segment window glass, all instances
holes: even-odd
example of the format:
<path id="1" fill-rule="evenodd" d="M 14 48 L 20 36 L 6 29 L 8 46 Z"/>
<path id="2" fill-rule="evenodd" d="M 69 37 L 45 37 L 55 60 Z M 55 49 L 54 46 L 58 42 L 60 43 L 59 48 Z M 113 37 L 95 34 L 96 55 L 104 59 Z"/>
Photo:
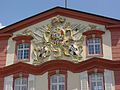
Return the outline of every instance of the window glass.
<path id="1" fill-rule="evenodd" d="M 51 86 L 50 84 L 50 90 L 65 90 L 65 76 L 63 75 L 55 75 L 51 76 L 50 81 Z"/>
<path id="2" fill-rule="evenodd" d="M 88 48 L 88 54 L 91 55 L 96 55 L 101 54 L 101 39 L 99 38 L 91 38 L 87 40 Z"/>
<path id="3" fill-rule="evenodd" d="M 17 50 L 17 59 L 19 60 L 28 59 L 29 57 L 29 49 L 30 47 L 28 43 L 21 43 L 23 44 L 19 44 Z"/>
<path id="4" fill-rule="evenodd" d="M 27 78 L 21 77 L 20 78 L 16 78 L 15 81 L 14 86 L 14 90 L 28 90 L 27 87 Z"/>
<path id="5" fill-rule="evenodd" d="M 90 85 L 91 90 L 104 90 L 103 79 L 103 74 L 99 73 L 93 73 L 95 74 L 91 74 L 89 77 Z"/>

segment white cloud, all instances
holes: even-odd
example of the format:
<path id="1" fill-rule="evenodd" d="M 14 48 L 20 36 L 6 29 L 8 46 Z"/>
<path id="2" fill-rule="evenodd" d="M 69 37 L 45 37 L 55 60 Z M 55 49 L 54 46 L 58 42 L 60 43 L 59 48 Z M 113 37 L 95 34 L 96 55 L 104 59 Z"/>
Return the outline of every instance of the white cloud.
<path id="1" fill-rule="evenodd" d="M 0 23 L 0 29 L 6 27 L 1 24 L 3 23 Z"/>

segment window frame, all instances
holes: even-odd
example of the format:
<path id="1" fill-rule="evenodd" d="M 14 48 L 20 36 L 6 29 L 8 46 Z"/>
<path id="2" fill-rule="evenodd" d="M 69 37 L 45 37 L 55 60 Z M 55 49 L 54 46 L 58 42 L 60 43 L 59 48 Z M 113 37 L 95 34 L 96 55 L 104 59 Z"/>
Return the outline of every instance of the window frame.
<path id="1" fill-rule="evenodd" d="M 93 82 L 98 83 L 98 81 L 91 81 L 91 76 L 95 74 L 101 74 L 102 76 L 102 90 L 105 90 L 105 85 L 104 78 L 104 74 L 100 72 L 93 72 L 88 75 L 89 85 L 89 90 L 93 90 L 91 89 L 92 87 L 91 83 Z M 96 78 L 95 80 L 97 80 Z"/>
<path id="2" fill-rule="evenodd" d="M 93 29 L 92 30 L 88 30 L 88 31 L 82 33 L 82 35 L 86 36 L 86 57 L 92 57 L 90 56 L 95 57 L 103 57 L 103 45 L 102 36 L 105 32 L 101 30 Z M 93 37 L 100 38 L 101 40 L 101 52 L 102 53 L 98 54 L 89 55 L 88 49 L 88 45 L 87 41 L 90 37 L 91 39 Z"/>
<path id="3" fill-rule="evenodd" d="M 54 71 L 49 71 L 48 74 L 48 90 L 51 90 L 51 77 L 55 75 L 64 75 L 65 79 L 64 78 L 65 82 L 65 90 L 67 90 L 67 71 L 65 70 L 52 70 Z M 57 73 L 57 71 L 58 71 L 58 72 Z"/>
<path id="4" fill-rule="evenodd" d="M 102 57 L 103 55 L 103 48 L 102 44 L 103 46 L 102 40 L 102 36 L 90 36 L 86 37 L 86 49 L 88 58 L 90 56 L 98 56 Z M 89 48 L 88 41 L 90 39 L 96 39 L 94 38 L 99 38 L 100 40 L 100 54 L 96 54 L 95 51 L 96 51 L 95 48 L 95 43 L 92 44 L 93 45 L 94 44 L 94 54 L 90 54 L 89 52 Z M 93 41 L 95 42 L 95 40 Z"/>
<path id="5" fill-rule="evenodd" d="M 13 42 L 14 40 L 16 42 L 15 47 L 15 52 L 14 59 L 14 63 L 21 62 L 29 62 L 30 60 L 31 46 L 31 41 L 33 38 L 34 37 L 27 35 L 29 36 L 24 35 L 22 36 L 17 36 L 13 38 Z M 21 43 L 25 43 L 29 44 L 29 52 L 28 59 L 19 59 L 18 61 L 17 53 L 18 55 L 17 49 L 19 44 L 23 44 Z"/>
<path id="6" fill-rule="evenodd" d="M 29 59 L 30 53 L 30 44 L 28 43 L 21 43 L 17 44 L 17 52 L 16 56 L 18 61 L 22 61 L 21 60 L 25 61 Z M 22 58 L 18 58 L 21 57 L 21 54 L 20 57 L 18 52 L 20 51 L 24 51 L 22 53 L 22 55 L 23 53 Z M 24 55 L 25 57 L 25 50 L 29 51 L 28 52 L 27 51 L 28 55 L 27 57 L 29 58 L 25 58 Z M 29 45 L 28 48 L 25 48 L 25 44 Z M 23 48 L 19 48 L 19 45 L 23 45 Z"/>
<path id="7" fill-rule="evenodd" d="M 29 62 L 30 60 L 31 47 L 31 42 L 29 41 L 18 41 L 17 43 L 16 41 L 15 54 L 15 61 L 13 62 Z M 18 45 L 23 44 L 24 43 L 29 44 L 29 50 L 28 55 L 28 59 L 18 59 L 18 55 L 17 57 L 18 54 L 18 52 L 17 48 L 18 50 Z"/>
<path id="8" fill-rule="evenodd" d="M 26 83 L 27 89 L 28 90 L 28 76 L 30 75 L 26 74 L 14 74 L 13 77 L 13 90 L 15 90 L 15 80 L 21 78 L 25 78 L 27 81 L 27 85 Z M 22 84 L 22 86 L 23 86 L 23 85 Z"/>
<path id="9" fill-rule="evenodd" d="M 59 90 L 61 84 L 62 85 L 64 86 L 64 90 L 65 90 L 65 75 L 61 74 L 57 75 L 56 73 L 54 76 L 53 74 L 50 78 L 50 90 L 52 90 L 52 86 L 55 86 L 53 85 L 57 86 L 57 90 Z M 64 82 L 58 82 L 60 81 L 60 77 L 63 78 L 64 78 Z M 52 82 L 53 77 L 54 79 L 55 77 L 57 81 L 56 82 Z"/>

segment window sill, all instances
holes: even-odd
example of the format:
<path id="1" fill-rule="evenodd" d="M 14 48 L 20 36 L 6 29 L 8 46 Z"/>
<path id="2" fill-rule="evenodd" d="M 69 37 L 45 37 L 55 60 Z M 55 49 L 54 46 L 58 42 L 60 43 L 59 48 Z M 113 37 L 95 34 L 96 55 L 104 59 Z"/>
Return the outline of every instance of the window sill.
<path id="1" fill-rule="evenodd" d="M 93 55 L 88 55 L 86 56 L 87 58 L 92 57 L 103 57 L 103 54 L 96 54 L 98 55 L 95 54 Z"/>
<path id="2" fill-rule="evenodd" d="M 30 62 L 30 60 L 28 59 L 20 59 L 22 60 L 18 60 L 14 61 L 17 63 L 18 62 Z"/>

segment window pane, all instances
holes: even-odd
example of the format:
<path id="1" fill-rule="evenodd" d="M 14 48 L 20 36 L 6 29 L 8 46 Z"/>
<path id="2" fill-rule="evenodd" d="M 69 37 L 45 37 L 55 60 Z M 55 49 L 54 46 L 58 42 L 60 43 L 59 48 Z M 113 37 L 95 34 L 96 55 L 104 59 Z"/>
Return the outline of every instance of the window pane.
<path id="1" fill-rule="evenodd" d="M 15 84 L 18 85 L 20 84 L 20 79 L 18 78 L 15 80 Z"/>
<path id="2" fill-rule="evenodd" d="M 22 85 L 27 84 L 27 79 L 26 78 L 22 78 L 22 84 L 24 84 Z"/>
<path id="3" fill-rule="evenodd" d="M 57 90 L 57 85 L 52 85 L 52 90 Z"/>
<path id="4" fill-rule="evenodd" d="M 99 86 L 102 86 L 102 82 L 97 82 L 98 87 Z"/>
<path id="5" fill-rule="evenodd" d="M 22 59 L 23 55 L 23 50 L 18 50 L 18 59 Z"/>
<path id="6" fill-rule="evenodd" d="M 59 85 L 59 90 L 64 90 L 64 85 Z"/>
<path id="7" fill-rule="evenodd" d="M 59 77 L 59 82 L 64 82 L 64 77 L 62 76 Z"/>
<path id="8" fill-rule="evenodd" d="M 20 87 L 18 86 L 14 88 L 16 89 L 14 90 L 20 90 Z"/>
<path id="9" fill-rule="evenodd" d="M 25 43 L 21 44 L 19 44 L 17 50 L 17 56 L 18 60 L 23 59 L 28 59 L 29 57 L 29 44 Z"/>
<path id="10" fill-rule="evenodd" d="M 24 46 L 24 48 L 29 48 L 29 44 L 25 43 Z"/>
<path id="11" fill-rule="evenodd" d="M 19 44 L 18 47 L 18 49 L 22 49 L 23 48 L 23 44 Z"/>
<path id="12" fill-rule="evenodd" d="M 28 87 L 24 86 L 23 85 L 22 90 L 27 90 L 27 88 Z"/>
<path id="13" fill-rule="evenodd" d="M 95 43 L 100 43 L 100 38 L 95 38 Z"/>
<path id="14" fill-rule="evenodd" d="M 88 43 L 90 44 L 93 44 L 93 39 L 88 39 Z"/>
<path id="15" fill-rule="evenodd" d="M 55 75 L 51 76 L 51 77 L 50 81 L 51 79 L 50 83 L 51 81 L 50 85 L 51 83 L 50 87 L 51 85 L 51 90 L 64 90 L 65 86 L 65 76 L 63 75 Z"/>
<path id="16" fill-rule="evenodd" d="M 104 89 L 103 84 L 103 74 L 99 73 L 95 73 L 93 74 L 92 74 L 89 76 L 90 78 L 89 77 L 90 81 L 89 79 L 90 83 L 91 90 L 103 90 Z"/>
<path id="17" fill-rule="evenodd" d="M 95 45 L 95 52 L 96 54 L 100 54 L 100 45 L 98 44 L 99 45 Z"/>
<path id="18" fill-rule="evenodd" d="M 89 45 L 89 54 L 94 54 L 94 45 Z"/>
<path id="19" fill-rule="evenodd" d="M 14 86 L 14 90 L 27 90 L 27 85 L 28 81 L 27 83 L 27 78 L 25 78 L 19 77 L 21 78 L 16 78 L 15 81 Z"/>
<path id="20" fill-rule="evenodd" d="M 92 55 L 93 54 L 100 54 L 101 52 L 101 39 L 99 38 L 90 38 L 92 39 L 88 39 L 87 43 L 88 41 L 88 53 Z"/>
<path id="21" fill-rule="evenodd" d="M 51 84 L 52 83 L 57 83 L 57 76 L 54 76 L 51 78 L 52 80 Z"/>

